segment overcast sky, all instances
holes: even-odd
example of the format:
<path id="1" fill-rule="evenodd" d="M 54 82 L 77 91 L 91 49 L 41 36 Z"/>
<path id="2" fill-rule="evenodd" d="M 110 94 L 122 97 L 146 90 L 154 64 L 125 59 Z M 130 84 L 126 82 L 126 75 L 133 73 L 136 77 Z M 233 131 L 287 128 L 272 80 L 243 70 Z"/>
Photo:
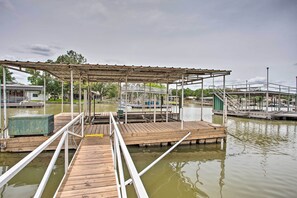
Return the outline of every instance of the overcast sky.
<path id="1" fill-rule="evenodd" d="M 41 1 L 37 0 L 0 0 L 0 59 L 17 60 L 44 61 L 48 59 L 54 59 L 72 49 L 84 55 L 90 63 L 99 63 L 135 65 L 170 66 L 233 70 L 231 76 L 227 77 L 228 83 L 238 83 L 247 80 L 251 82 L 262 81 L 266 79 L 266 66 L 270 67 L 270 81 L 294 86 L 297 74 L 297 0 L 194 0 L 190 1 L 172 0 L 115 0 L 86 0 L 82 1 L 62 0 Z M 26 76 L 22 74 L 15 74 L 19 81 L 25 82 Z"/>

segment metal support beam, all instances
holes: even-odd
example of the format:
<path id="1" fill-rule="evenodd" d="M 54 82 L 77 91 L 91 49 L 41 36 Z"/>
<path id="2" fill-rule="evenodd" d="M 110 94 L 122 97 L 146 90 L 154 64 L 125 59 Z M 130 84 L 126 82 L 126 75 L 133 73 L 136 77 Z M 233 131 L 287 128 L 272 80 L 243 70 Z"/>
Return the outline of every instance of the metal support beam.
<path id="1" fill-rule="evenodd" d="M 204 100 L 204 96 L 203 94 L 204 88 L 203 80 L 202 78 L 201 85 L 201 121 L 203 121 L 203 109 L 204 105 L 203 107 Z"/>
<path id="2" fill-rule="evenodd" d="M 82 111 L 81 104 L 81 95 L 82 97 L 81 90 L 81 75 L 79 75 L 79 113 L 83 112 Z"/>
<path id="3" fill-rule="evenodd" d="M 267 82 L 266 87 L 266 118 L 268 118 L 268 102 L 269 94 L 268 96 L 269 86 L 269 67 L 267 67 L 267 80 L 266 84 Z"/>
<path id="4" fill-rule="evenodd" d="M 3 67 L 3 100 L 4 110 L 3 115 L 4 113 L 3 117 L 3 121 L 4 123 L 3 128 L 4 138 L 8 138 L 8 134 L 6 129 L 7 127 L 7 98 L 6 94 L 7 96 L 6 91 L 6 69 L 7 68 Z"/>
<path id="5" fill-rule="evenodd" d="M 71 70 L 70 73 L 71 83 L 70 81 L 71 85 L 70 83 L 71 97 L 70 95 L 71 99 L 71 121 L 74 117 L 73 112 L 74 114 L 73 107 L 73 70 Z"/>
<path id="6" fill-rule="evenodd" d="M 64 104 L 64 81 L 62 81 L 62 85 L 61 90 L 62 88 L 61 95 L 61 112 L 64 112 L 63 104 L 64 106 L 63 102 Z"/>
<path id="7" fill-rule="evenodd" d="M 227 118 L 227 102 L 226 98 L 225 83 L 225 74 L 223 77 L 223 125 L 226 126 Z"/>
<path id="8" fill-rule="evenodd" d="M 142 112 L 144 112 L 145 103 L 146 97 L 146 86 L 144 82 L 144 88 L 143 99 L 142 103 L 143 101 L 142 108 Z"/>
<path id="9" fill-rule="evenodd" d="M 43 76 L 44 82 L 43 97 L 44 109 L 43 107 L 44 111 L 44 115 L 46 112 L 46 75 L 44 70 Z"/>
<path id="10" fill-rule="evenodd" d="M 125 82 L 125 124 L 127 124 L 127 110 L 128 112 L 127 104 L 128 100 L 127 102 L 128 98 L 127 93 L 127 77 L 126 75 Z"/>
<path id="11" fill-rule="evenodd" d="M 183 131 L 184 125 L 183 127 L 184 121 L 183 111 L 184 101 L 184 73 L 182 76 L 182 87 L 181 102 L 181 128 Z"/>
<path id="12" fill-rule="evenodd" d="M 154 113 L 153 118 L 154 124 L 156 121 L 156 103 L 157 99 L 156 101 L 156 95 L 154 95 Z"/>
<path id="13" fill-rule="evenodd" d="M 168 122 L 168 117 L 169 103 L 169 85 L 167 82 L 166 89 L 167 87 L 166 92 L 166 122 Z"/>
<path id="14" fill-rule="evenodd" d="M 295 112 L 297 112 L 297 75 L 296 77 L 296 86 L 295 90 L 296 88 L 295 92 L 296 90 L 295 101 Z"/>

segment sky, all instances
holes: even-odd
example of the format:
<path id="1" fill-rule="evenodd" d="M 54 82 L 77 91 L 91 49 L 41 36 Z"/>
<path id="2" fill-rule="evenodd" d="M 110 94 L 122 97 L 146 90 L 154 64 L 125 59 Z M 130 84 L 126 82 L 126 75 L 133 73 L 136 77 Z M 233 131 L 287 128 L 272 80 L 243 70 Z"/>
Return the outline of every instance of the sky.
<path id="1" fill-rule="evenodd" d="M 266 67 L 269 67 L 269 76 L 270 82 L 279 83 L 296 87 L 297 65 L 297 0 L 179 0 L 86 0 L 82 1 L 62 0 L 41 1 L 37 0 L 0 0 L 0 59 L 32 61 L 45 61 L 49 59 L 55 60 L 59 55 L 64 54 L 69 50 L 73 50 L 85 56 L 90 63 L 161 66 L 232 70 L 231 76 L 226 77 L 227 84 L 236 84 L 246 82 L 263 82 L 266 78 Z M 27 75 L 22 73 L 13 73 L 19 82 L 26 83 Z"/>

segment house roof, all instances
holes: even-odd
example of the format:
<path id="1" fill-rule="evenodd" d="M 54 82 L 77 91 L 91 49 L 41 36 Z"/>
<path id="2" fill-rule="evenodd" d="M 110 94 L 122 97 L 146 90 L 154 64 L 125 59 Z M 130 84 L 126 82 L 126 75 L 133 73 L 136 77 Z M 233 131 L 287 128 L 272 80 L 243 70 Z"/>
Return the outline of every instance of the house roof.
<path id="1" fill-rule="evenodd" d="M 29 85 L 13 84 L 6 84 L 6 89 L 9 90 L 18 90 L 33 91 L 41 91 L 43 90 L 43 86 Z M 3 84 L 1 84 L 1 89 L 3 89 Z"/>
<path id="2" fill-rule="evenodd" d="M 70 81 L 70 71 L 73 70 L 73 76 L 74 80 L 79 80 L 80 75 L 83 80 L 93 82 L 125 82 L 127 77 L 127 82 L 139 83 L 143 82 L 168 83 L 180 83 L 182 79 L 182 75 L 184 75 L 186 85 L 189 84 L 201 81 L 202 79 L 215 77 L 227 75 L 230 75 L 231 70 L 203 69 L 192 68 L 170 67 L 146 66 L 135 66 L 100 64 L 63 64 L 53 63 L 22 61 L 18 61 L 0 60 L 0 65 L 6 66 L 8 68 L 22 71 L 27 68 L 45 71 L 60 79 L 64 81 Z"/>

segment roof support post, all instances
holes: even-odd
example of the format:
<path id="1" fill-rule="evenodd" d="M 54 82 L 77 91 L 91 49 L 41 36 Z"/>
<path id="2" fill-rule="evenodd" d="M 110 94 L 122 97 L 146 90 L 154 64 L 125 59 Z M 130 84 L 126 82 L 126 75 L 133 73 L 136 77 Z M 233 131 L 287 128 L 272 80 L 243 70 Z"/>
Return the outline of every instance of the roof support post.
<path id="1" fill-rule="evenodd" d="M 184 121 L 183 111 L 184 101 L 184 74 L 182 74 L 182 86 L 181 101 L 181 130 L 183 130 L 184 126 L 183 127 Z"/>
<path id="2" fill-rule="evenodd" d="M 291 111 L 290 110 L 290 87 L 288 87 L 288 91 L 287 104 L 287 112 Z"/>
<path id="3" fill-rule="evenodd" d="M 296 77 L 296 85 L 295 92 L 296 90 L 295 101 L 295 112 L 297 112 L 297 75 Z"/>
<path id="4" fill-rule="evenodd" d="M 127 110 L 128 112 L 127 103 L 128 98 L 127 93 L 127 77 L 126 75 L 125 82 L 125 124 L 127 124 Z"/>
<path id="5" fill-rule="evenodd" d="M 225 74 L 223 77 L 223 125 L 226 126 L 227 118 L 227 102 L 225 88 Z"/>
<path id="6" fill-rule="evenodd" d="M 43 74 L 44 78 L 44 84 L 43 97 L 44 109 L 43 107 L 44 111 L 44 115 L 46 112 L 46 77 L 45 70 Z"/>
<path id="7" fill-rule="evenodd" d="M 244 96 L 245 94 L 245 111 L 247 111 L 247 96 L 248 86 L 248 82 L 246 79 L 246 90 Z"/>
<path id="8" fill-rule="evenodd" d="M 154 109 L 153 120 L 155 124 L 156 121 L 156 95 L 154 95 Z"/>
<path id="9" fill-rule="evenodd" d="M 169 106 L 168 108 L 169 103 L 168 105 L 169 101 L 169 85 L 167 82 L 166 89 L 166 122 L 168 122 L 168 110 Z"/>
<path id="10" fill-rule="evenodd" d="M 72 68 L 70 72 L 71 80 L 70 88 L 71 90 L 71 97 L 70 95 L 71 99 L 71 120 L 72 120 L 74 116 L 73 113 L 74 113 L 73 110 L 73 71 Z"/>
<path id="11" fill-rule="evenodd" d="M 203 121 L 203 109 L 204 105 L 203 107 L 204 100 L 204 96 L 203 93 L 204 89 L 203 82 L 203 78 L 201 81 L 201 121 Z"/>
<path id="12" fill-rule="evenodd" d="M 248 99 L 249 97 L 248 101 L 249 99 L 248 106 L 248 110 L 250 113 L 251 99 L 250 88 L 250 84 L 248 86 L 249 88 L 248 89 L 249 93 L 248 91 Z"/>
<path id="13" fill-rule="evenodd" d="M 142 106 L 142 112 L 144 112 L 145 105 L 146 93 L 146 86 L 144 82 L 144 88 L 143 99 L 142 103 L 143 101 Z"/>
<path id="14" fill-rule="evenodd" d="M 61 92 L 61 112 L 65 112 L 64 111 L 63 105 L 65 104 L 63 104 L 64 102 L 64 81 L 62 81 Z"/>
<path id="15" fill-rule="evenodd" d="M 81 73 L 79 76 L 79 112 L 80 114 L 82 110 L 81 105 Z"/>
<path id="16" fill-rule="evenodd" d="M 2 92 L 1 94 L 2 90 L 1 79 L 0 80 L 0 128 L 1 138 L 0 136 L 1 140 L 3 138 L 2 129 Z"/>
<path id="17" fill-rule="evenodd" d="M 269 67 L 265 68 L 267 69 L 267 75 L 266 90 L 266 117 L 268 120 L 268 100 L 269 96 L 268 93 L 269 89 L 268 91 L 269 87 Z"/>
<path id="18" fill-rule="evenodd" d="M 176 82 L 176 96 L 175 101 L 176 109 L 176 113 L 179 113 L 178 108 L 178 101 L 179 103 L 178 96 L 178 86 Z"/>
<path id="19" fill-rule="evenodd" d="M 6 69 L 3 65 L 3 97 L 4 113 L 3 111 L 4 115 L 3 117 L 4 125 L 3 127 L 4 131 L 3 129 L 4 138 L 9 138 L 8 135 L 6 128 L 7 128 L 7 100 L 6 96 L 7 98 L 6 89 Z"/>

